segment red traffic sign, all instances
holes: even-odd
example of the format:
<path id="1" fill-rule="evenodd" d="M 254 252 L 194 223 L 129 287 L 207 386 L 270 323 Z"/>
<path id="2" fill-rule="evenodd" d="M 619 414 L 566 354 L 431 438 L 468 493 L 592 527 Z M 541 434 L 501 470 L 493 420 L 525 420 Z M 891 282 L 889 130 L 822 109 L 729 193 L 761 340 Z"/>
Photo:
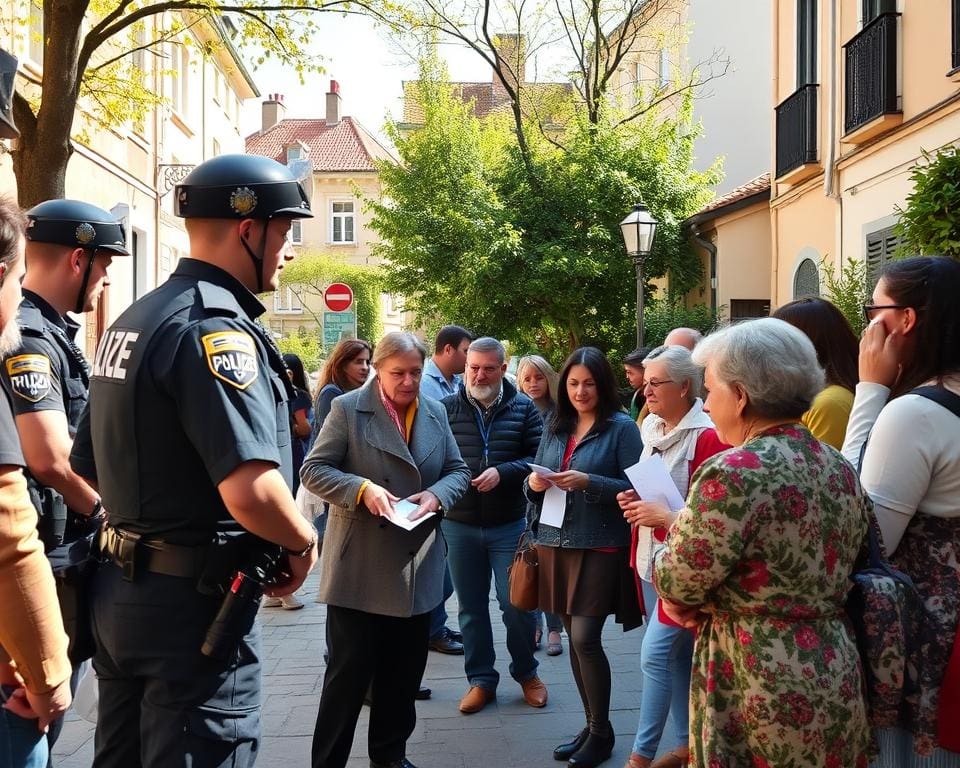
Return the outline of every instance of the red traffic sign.
<path id="1" fill-rule="evenodd" d="M 352 305 L 354 297 L 352 289 L 348 285 L 341 283 L 333 283 L 324 290 L 324 300 L 327 307 L 330 311 L 338 312 L 347 310 Z"/>

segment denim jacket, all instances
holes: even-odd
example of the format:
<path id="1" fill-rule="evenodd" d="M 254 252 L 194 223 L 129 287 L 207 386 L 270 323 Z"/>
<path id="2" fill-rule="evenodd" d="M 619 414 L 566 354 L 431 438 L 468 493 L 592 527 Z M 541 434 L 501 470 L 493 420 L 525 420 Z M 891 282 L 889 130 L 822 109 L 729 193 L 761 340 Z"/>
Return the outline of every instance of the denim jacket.
<path id="1" fill-rule="evenodd" d="M 623 413 L 615 413 L 609 420 L 589 432 L 575 448 L 568 467 L 590 475 L 587 489 L 568 492 L 566 514 L 561 528 L 538 524 L 543 493 L 533 492 L 525 482 L 525 494 L 534 507 L 531 524 L 537 543 L 545 546 L 571 548 L 628 547 L 630 543 L 630 529 L 616 501 L 617 494 L 631 487 L 623 471 L 638 461 L 643 446 L 636 423 Z M 549 424 L 544 431 L 535 463 L 559 471 L 569 435 L 565 433 L 554 433 Z"/>

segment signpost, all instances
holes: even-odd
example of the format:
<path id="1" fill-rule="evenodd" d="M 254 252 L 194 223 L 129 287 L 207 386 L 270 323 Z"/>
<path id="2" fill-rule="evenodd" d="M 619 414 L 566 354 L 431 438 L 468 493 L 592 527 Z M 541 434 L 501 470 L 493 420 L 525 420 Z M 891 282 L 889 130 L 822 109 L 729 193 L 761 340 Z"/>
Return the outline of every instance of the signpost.
<path id="1" fill-rule="evenodd" d="M 332 283 L 324 292 L 324 300 L 327 310 L 323 314 L 323 346 L 329 349 L 334 346 L 343 338 L 356 338 L 356 312 L 351 310 L 354 298 L 352 289 L 344 283 Z"/>

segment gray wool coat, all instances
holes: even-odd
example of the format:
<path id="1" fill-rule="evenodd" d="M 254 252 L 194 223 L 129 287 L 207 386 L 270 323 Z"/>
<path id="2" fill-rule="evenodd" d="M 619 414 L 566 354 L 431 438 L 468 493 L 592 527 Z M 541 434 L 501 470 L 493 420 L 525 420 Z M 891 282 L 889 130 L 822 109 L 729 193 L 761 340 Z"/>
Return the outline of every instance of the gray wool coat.
<path id="1" fill-rule="evenodd" d="M 381 403 L 375 376 L 360 388 L 336 398 L 310 453 L 302 464 L 301 479 L 306 488 L 330 503 L 329 515 L 320 558 L 320 602 L 386 616 L 405 617 L 429 612 L 443 600 L 445 544 L 439 529 L 439 515 L 408 532 L 371 514 L 356 498 L 364 481 L 369 479 L 402 499 L 425 489 L 435 494 L 445 510 L 450 508 L 467 492 L 471 476 L 451 433 L 442 404 L 421 396 L 413 424 L 409 447 Z"/>

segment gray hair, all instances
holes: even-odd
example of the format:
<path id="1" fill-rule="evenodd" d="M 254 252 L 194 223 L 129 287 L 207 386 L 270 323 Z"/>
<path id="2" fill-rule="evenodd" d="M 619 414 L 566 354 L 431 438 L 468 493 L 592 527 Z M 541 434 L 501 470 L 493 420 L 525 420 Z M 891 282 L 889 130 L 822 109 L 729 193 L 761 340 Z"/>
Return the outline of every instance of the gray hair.
<path id="1" fill-rule="evenodd" d="M 692 351 L 703 339 L 703 335 L 699 330 L 687 327 L 679 327 L 670 331 L 665 338 L 664 344 L 671 346 L 682 346 Z"/>
<path id="2" fill-rule="evenodd" d="M 645 357 L 642 364 L 645 368 L 648 363 L 656 361 L 665 363 L 669 378 L 679 384 L 689 382 L 688 398 L 691 404 L 698 398 L 702 396 L 703 376 L 703 368 L 693 361 L 691 352 L 685 347 L 672 345 L 656 347 Z"/>
<path id="3" fill-rule="evenodd" d="M 720 380 L 727 384 L 738 384 L 746 391 L 750 406 L 757 415 L 767 418 L 798 418 L 808 410 L 813 399 L 825 387 L 825 374 L 818 361 L 815 349 L 808 336 L 794 326 L 776 318 L 762 318 L 736 324 L 710 334 L 693 352 L 693 362 L 704 366 L 709 362 Z"/>
<path id="4" fill-rule="evenodd" d="M 406 354 L 415 351 L 419 353 L 423 362 L 426 358 L 427 352 L 425 346 L 416 336 L 409 332 L 392 332 L 385 335 L 376 345 L 371 364 L 376 370 L 387 359 L 396 355 Z"/>
<path id="5" fill-rule="evenodd" d="M 468 348 L 467 352 L 478 352 L 483 353 L 496 352 L 501 365 L 505 360 L 506 352 L 504 345 L 497 339 L 490 337 L 480 337 L 471 342 Z"/>

